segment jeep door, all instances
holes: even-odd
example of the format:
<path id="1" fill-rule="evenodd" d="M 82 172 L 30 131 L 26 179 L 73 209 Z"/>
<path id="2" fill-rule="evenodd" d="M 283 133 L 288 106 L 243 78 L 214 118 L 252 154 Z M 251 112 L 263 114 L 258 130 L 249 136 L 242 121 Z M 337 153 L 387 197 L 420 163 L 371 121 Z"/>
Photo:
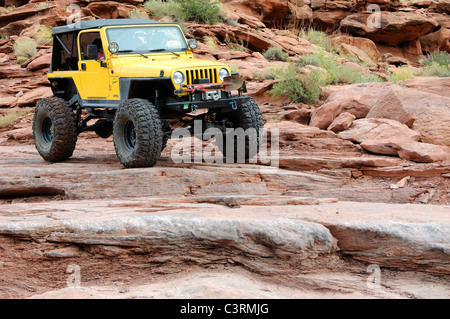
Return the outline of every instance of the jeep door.
<path id="1" fill-rule="evenodd" d="M 81 31 L 78 38 L 79 44 L 79 62 L 80 81 L 81 85 L 78 89 L 82 99 L 85 100 L 100 100 L 108 98 L 110 91 L 108 65 L 105 54 L 104 44 L 101 39 L 100 31 Z M 88 45 L 97 45 L 97 53 L 95 57 L 88 57 Z"/>

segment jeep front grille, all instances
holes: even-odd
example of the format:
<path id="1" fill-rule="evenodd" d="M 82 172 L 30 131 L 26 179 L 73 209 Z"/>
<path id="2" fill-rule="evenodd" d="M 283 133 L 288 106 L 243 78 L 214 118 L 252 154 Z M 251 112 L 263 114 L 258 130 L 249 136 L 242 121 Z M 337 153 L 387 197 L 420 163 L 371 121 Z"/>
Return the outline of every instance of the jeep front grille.
<path id="1" fill-rule="evenodd" d="M 210 69 L 200 69 L 186 70 L 186 82 L 188 85 L 193 84 L 196 79 L 203 78 L 208 78 L 211 84 L 212 83 L 217 83 L 219 82 L 217 70 L 213 68 L 208 68 Z"/>

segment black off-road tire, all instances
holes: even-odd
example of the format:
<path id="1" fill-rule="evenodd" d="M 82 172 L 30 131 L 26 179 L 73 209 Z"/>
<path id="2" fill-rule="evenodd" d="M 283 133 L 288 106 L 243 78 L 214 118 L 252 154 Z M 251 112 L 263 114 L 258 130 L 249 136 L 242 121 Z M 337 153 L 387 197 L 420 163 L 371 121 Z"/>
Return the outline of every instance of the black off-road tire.
<path id="1" fill-rule="evenodd" d="M 123 166 L 127 168 L 152 167 L 156 164 L 161 154 L 163 141 L 162 134 L 162 126 L 159 115 L 154 105 L 147 100 L 135 98 L 127 100 L 121 104 L 116 112 L 113 129 L 114 143 L 117 156 Z"/>
<path id="2" fill-rule="evenodd" d="M 72 156 L 76 146 L 77 138 L 77 125 L 74 112 L 65 100 L 55 97 L 40 100 L 35 109 L 32 128 L 35 145 L 39 153 L 46 161 L 53 162 L 58 162 L 66 160 Z"/>
<path id="3" fill-rule="evenodd" d="M 236 129 L 241 128 L 245 131 L 249 129 L 254 129 L 247 132 L 253 133 L 252 137 L 250 138 L 245 137 L 245 153 L 238 157 L 238 149 L 240 145 L 238 138 L 234 138 L 234 141 L 226 138 L 228 133 L 224 132 L 222 143 L 218 143 L 219 149 L 228 159 L 232 159 L 235 163 L 247 160 L 257 155 L 260 147 L 262 136 L 262 131 L 264 124 L 262 113 L 256 102 L 250 98 L 247 102 L 243 103 L 237 110 L 228 115 L 228 119 L 231 124 L 232 128 Z M 230 148 L 234 148 L 234 152 L 227 152 Z M 249 141 L 253 139 L 254 143 Z"/>
<path id="4" fill-rule="evenodd" d="M 163 120 L 161 121 L 162 125 L 162 131 L 165 132 L 171 131 L 171 127 L 169 121 L 170 120 Z M 162 151 L 167 147 L 168 139 L 169 141 L 169 136 L 163 136 L 161 152 Z"/>

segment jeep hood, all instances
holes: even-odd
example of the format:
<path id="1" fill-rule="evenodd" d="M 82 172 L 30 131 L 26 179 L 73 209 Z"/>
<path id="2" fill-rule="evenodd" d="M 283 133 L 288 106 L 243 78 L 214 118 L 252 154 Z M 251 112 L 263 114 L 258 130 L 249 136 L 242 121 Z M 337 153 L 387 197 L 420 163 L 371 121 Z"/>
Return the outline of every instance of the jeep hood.
<path id="1" fill-rule="evenodd" d="M 164 77 L 170 77 L 173 71 L 194 68 L 213 68 L 228 67 L 227 65 L 219 62 L 200 59 L 172 57 L 164 59 L 158 58 L 160 59 L 152 58 L 151 56 L 147 59 L 143 57 L 136 57 L 121 57 L 116 61 L 113 62 L 113 66 L 115 73 L 119 73 L 121 77 L 160 77 L 161 70 L 164 70 Z"/>

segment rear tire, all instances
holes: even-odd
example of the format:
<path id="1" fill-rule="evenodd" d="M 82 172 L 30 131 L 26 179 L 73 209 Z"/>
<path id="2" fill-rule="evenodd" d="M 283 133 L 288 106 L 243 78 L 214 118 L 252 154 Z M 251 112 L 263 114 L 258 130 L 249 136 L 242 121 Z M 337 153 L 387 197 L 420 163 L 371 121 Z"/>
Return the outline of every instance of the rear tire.
<path id="1" fill-rule="evenodd" d="M 37 105 L 34 114 L 32 127 L 33 131 L 33 136 L 36 148 L 41 156 L 47 161 L 52 162 L 58 162 L 66 160 L 72 156 L 76 146 L 77 138 L 77 126 L 75 116 L 73 111 L 69 106 L 67 102 L 62 99 L 55 97 L 40 100 Z"/>
<path id="2" fill-rule="evenodd" d="M 241 105 L 238 109 L 227 116 L 230 128 L 236 129 L 241 128 L 249 135 L 240 136 L 232 138 L 227 138 L 228 134 L 224 131 L 222 143 L 218 143 L 218 147 L 225 157 L 232 160 L 236 163 L 243 162 L 248 159 L 252 158 L 258 154 L 261 142 L 261 131 L 264 127 L 264 123 L 261 110 L 257 104 L 253 99 L 250 99 Z M 242 149 L 241 145 L 244 145 L 245 149 Z M 244 141 L 240 140 L 244 137 Z"/>
<path id="3" fill-rule="evenodd" d="M 148 167 L 153 167 L 157 162 L 161 154 L 163 140 L 162 135 L 162 127 L 158 112 L 153 104 L 146 100 L 142 99 L 131 99 L 122 103 L 117 110 L 115 117 L 113 131 L 116 154 L 123 166 L 127 168 Z"/>
<path id="4" fill-rule="evenodd" d="M 113 134 L 113 123 L 109 121 L 101 120 L 100 119 L 101 123 L 95 130 L 95 133 L 100 137 L 104 139 L 108 138 L 109 137 Z"/>

